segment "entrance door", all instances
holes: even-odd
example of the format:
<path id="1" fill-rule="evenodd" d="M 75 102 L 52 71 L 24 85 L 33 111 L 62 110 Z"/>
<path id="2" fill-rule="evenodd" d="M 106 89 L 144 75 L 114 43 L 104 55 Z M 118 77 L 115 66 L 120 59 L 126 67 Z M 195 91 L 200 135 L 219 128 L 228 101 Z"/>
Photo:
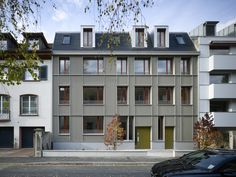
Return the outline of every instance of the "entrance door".
<path id="1" fill-rule="evenodd" d="M 174 139 L 173 138 L 174 128 L 172 127 L 166 127 L 165 130 L 165 149 L 173 149 L 173 141 Z"/>
<path id="2" fill-rule="evenodd" d="M 136 127 L 135 132 L 135 148 L 138 149 L 150 149 L 150 127 Z"/>
<path id="3" fill-rule="evenodd" d="M 14 128 L 12 127 L 0 127 L 0 148 L 13 148 L 14 134 Z"/>

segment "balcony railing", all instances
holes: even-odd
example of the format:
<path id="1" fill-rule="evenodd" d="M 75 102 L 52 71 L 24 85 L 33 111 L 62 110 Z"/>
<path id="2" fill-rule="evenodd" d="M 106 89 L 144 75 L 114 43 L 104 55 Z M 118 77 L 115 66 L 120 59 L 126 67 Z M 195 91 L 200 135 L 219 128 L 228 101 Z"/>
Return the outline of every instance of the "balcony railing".
<path id="1" fill-rule="evenodd" d="M 236 112 L 213 112 L 212 115 L 213 115 L 215 127 L 235 127 L 236 125 Z"/>
<path id="2" fill-rule="evenodd" d="M 209 71 L 218 70 L 236 70 L 236 55 L 212 55 L 209 59 Z"/>
<path id="3" fill-rule="evenodd" d="M 235 99 L 236 97 L 235 90 L 236 88 L 236 84 L 232 84 L 231 83 L 227 84 L 211 84 L 209 87 L 209 99 L 218 98 L 224 98 L 222 99 L 226 98 L 233 99 L 231 98 Z"/>

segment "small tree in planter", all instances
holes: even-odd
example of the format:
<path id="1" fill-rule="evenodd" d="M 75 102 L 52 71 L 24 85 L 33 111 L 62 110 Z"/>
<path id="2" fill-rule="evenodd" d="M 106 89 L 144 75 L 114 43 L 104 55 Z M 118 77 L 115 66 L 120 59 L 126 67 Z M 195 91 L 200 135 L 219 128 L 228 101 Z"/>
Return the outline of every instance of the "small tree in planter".
<path id="1" fill-rule="evenodd" d="M 119 145 L 123 142 L 124 132 L 125 134 L 124 128 L 121 127 L 121 122 L 118 115 L 114 115 L 112 118 L 111 122 L 107 125 L 106 131 L 104 139 L 104 144 L 109 147 L 112 147 L 113 150 L 116 150 Z"/>
<path id="2" fill-rule="evenodd" d="M 220 147 L 224 144 L 223 135 L 221 132 L 214 127 L 214 119 L 212 115 L 208 113 L 206 113 L 203 117 L 199 118 L 197 122 L 194 125 L 194 134 L 193 139 L 196 143 L 197 141 L 198 146 L 200 149 L 204 149 L 210 147 L 214 148 L 219 147 Z"/>

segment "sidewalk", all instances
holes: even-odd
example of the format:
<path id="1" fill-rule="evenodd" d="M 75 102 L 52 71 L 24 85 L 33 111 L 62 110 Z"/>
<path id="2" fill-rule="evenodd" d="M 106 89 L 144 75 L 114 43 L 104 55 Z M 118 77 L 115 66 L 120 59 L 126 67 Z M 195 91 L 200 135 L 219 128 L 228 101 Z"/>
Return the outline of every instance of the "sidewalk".
<path id="1" fill-rule="evenodd" d="M 57 166 L 63 165 L 63 166 L 67 165 L 94 166 L 149 166 L 153 165 L 153 164 L 170 158 L 159 157 L 145 156 L 129 157 L 125 156 L 115 157 L 109 156 L 111 157 L 43 157 L 39 158 L 35 157 L 32 156 L 33 151 L 32 149 L 6 150 L 0 150 L 0 167 L 3 166 L 25 165 L 29 166 L 40 165 L 44 165 L 48 166 L 55 165 L 59 165 Z"/>

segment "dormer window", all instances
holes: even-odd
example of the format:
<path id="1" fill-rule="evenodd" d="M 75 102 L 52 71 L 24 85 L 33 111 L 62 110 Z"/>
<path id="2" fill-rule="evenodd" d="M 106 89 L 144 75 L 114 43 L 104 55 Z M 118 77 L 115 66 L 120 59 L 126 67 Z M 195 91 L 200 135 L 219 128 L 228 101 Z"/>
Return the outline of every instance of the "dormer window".
<path id="1" fill-rule="evenodd" d="M 206 24 L 206 36 L 215 36 L 215 25 L 211 24 Z"/>
<path id="2" fill-rule="evenodd" d="M 165 48 L 169 47 L 169 35 L 168 26 L 165 26 L 161 25 L 159 26 L 155 26 L 154 29 L 154 47 L 163 48 Z"/>
<path id="3" fill-rule="evenodd" d="M 92 38 L 93 40 L 92 35 L 92 28 L 84 28 L 83 31 L 83 46 L 86 47 L 92 47 Z"/>
<path id="4" fill-rule="evenodd" d="M 166 37 L 165 39 L 166 29 L 157 29 L 157 47 L 165 47 L 165 46 Z"/>
<path id="5" fill-rule="evenodd" d="M 7 40 L 0 40 L 0 50 L 7 50 Z"/>
<path id="6" fill-rule="evenodd" d="M 138 47 L 144 47 L 144 28 L 136 28 L 135 31 L 135 46 Z"/>
<path id="7" fill-rule="evenodd" d="M 185 44 L 185 43 L 184 39 L 182 35 L 176 35 L 176 39 L 178 43 L 179 44 L 183 44 L 181 45 Z"/>
<path id="8" fill-rule="evenodd" d="M 70 36 L 66 35 L 64 36 L 63 37 L 63 42 L 61 43 L 66 44 L 70 44 L 71 40 Z"/>
<path id="9" fill-rule="evenodd" d="M 81 47 L 90 48 L 95 47 L 95 36 L 94 25 L 82 25 L 81 28 L 80 43 Z"/>
<path id="10" fill-rule="evenodd" d="M 29 48 L 27 49 L 32 50 L 39 50 L 39 40 L 37 39 L 29 39 L 28 44 L 29 44 Z"/>

